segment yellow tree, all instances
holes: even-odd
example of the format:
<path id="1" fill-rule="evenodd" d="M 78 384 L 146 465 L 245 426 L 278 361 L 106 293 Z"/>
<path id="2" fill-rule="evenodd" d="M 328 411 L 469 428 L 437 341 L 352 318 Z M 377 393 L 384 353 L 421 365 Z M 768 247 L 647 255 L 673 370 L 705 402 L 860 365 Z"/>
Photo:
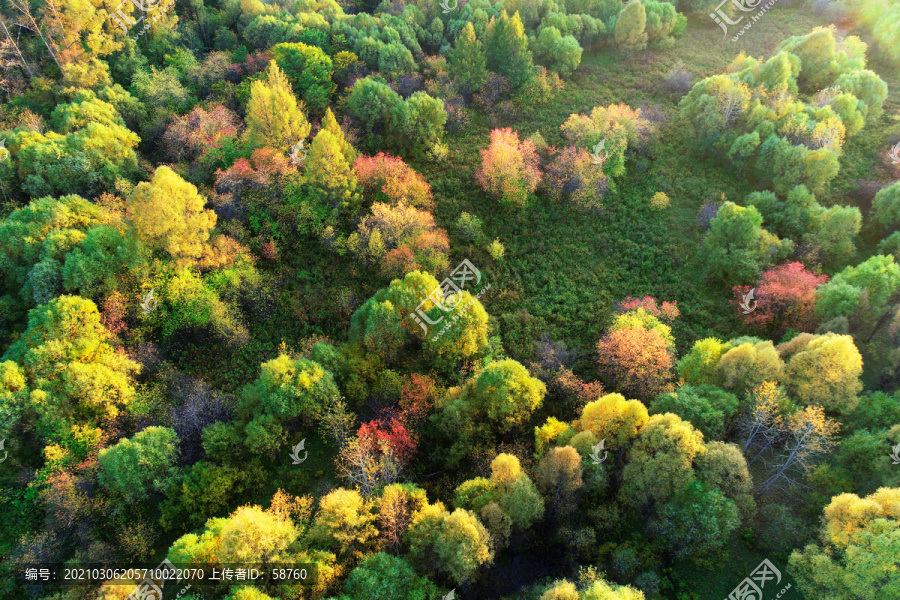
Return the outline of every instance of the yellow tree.
<path id="1" fill-rule="evenodd" d="M 343 217 L 347 218 L 355 216 L 362 202 L 362 192 L 355 174 L 345 155 L 345 149 L 342 144 L 346 144 L 342 134 L 336 135 L 327 129 L 322 128 L 315 136 L 306 162 L 306 169 L 302 181 L 306 185 L 308 197 L 321 206 L 329 208 L 334 219 Z"/>
<path id="2" fill-rule="evenodd" d="M 863 368 L 862 358 L 851 336 L 830 333 L 820 336 L 808 336 L 799 350 L 790 357 L 787 366 L 787 382 L 789 391 L 803 404 L 814 404 L 844 413 L 852 411 L 858 404 L 857 394 L 862 390 L 861 376 Z"/>
<path id="3" fill-rule="evenodd" d="M 131 223 L 140 239 L 150 248 L 167 252 L 171 257 L 182 263 L 197 259 L 202 255 L 205 242 L 210 238 L 210 230 L 216 225 L 216 214 L 210 210 L 204 210 L 205 200 L 195 187 L 165 165 L 157 169 L 151 182 L 142 182 L 134 190 L 128 200 L 128 215 Z"/>
<path id="4" fill-rule="evenodd" d="M 256 147 L 268 146 L 283 151 L 307 137 L 311 131 L 311 127 L 303 111 L 302 106 L 293 94 L 291 86 L 282 70 L 272 60 L 268 68 L 266 81 L 259 80 L 252 83 L 250 97 L 247 107 L 245 141 Z"/>
<path id="5" fill-rule="evenodd" d="M 805 596 L 833 600 L 854 600 L 858 598 L 896 598 L 900 589 L 900 571 L 897 567 L 897 558 L 900 554 L 900 488 L 881 488 L 864 498 L 847 493 L 836 496 L 824 510 L 823 525 L 820 535 L 822 546 L 811 544 L 800 550 L 794 550 L 789 561 L 789 569 Z"/>
<path id="6" fill-rule="evenodd" d="M 612 450 L 621 450 L 637 436 L 646 425 L 649 419 L 647 408 L 640 402 L 636 400 L 627 400 L 619 393 L 608 394 L 593 402 L 588 403 L 582 411 L 582 417 L 573 423 L 575 429 L 579 431 L 591 431 L 598 440 L 606 440 L 606 447 Z"/>

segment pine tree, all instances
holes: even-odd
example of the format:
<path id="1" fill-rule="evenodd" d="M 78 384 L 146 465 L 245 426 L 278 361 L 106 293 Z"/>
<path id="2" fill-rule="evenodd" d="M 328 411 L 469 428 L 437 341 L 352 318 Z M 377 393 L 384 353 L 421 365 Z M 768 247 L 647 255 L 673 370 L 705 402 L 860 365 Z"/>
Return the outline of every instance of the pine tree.
<path id="1" fill-rule="evenodd" d="M 512 86 L 517 88 L 524 84 L 532 75 L 533 69 L 532 55 L 528 48 L 528 42 L 519 13 L 515 13 L 511 19 L 505 11 L 497 18 L 492 19 L 488 27 L 486 44 L 488 63 L 488 68 L 492 71 L 508 77 Z"/>
<path id="2" fill-rule="evenodd" d="M 350 218 L 355 215 L 362 201 L 362 196 L 356 176 L 344 155 L 340 139 L 329 130 L 322 128 L 314 139 L 306 163 L 306 171 L 303 177 L 303 183 L 307 186 L 309 197 L 314 201 L 331 209 L 333 219 L 344 217 Z"/>
<path id="3" fill-rule="evenodd" d="M 322 121 L 322 129 L 327 130 L 337 138 L 342 150 L 344 157 L 348 164 L 352 165 L 358 157 L 358 152 L 346 138 L 343 131 L 338 123 L 334 114 L 329 107 L 326 111 Z"/>
<path id="4" fill-rule="evenodd" d="M 483 42 L 477 40 L 473 25 L 469 22 L 465 26 L 457 39 L 454 47 L 449 56 L 449 68 L 451 76 L 454 80 L 467 86 L 470 91 L 475 92 L 488 80 L 487 61 Z"/>
<path id="5" fill-rule="evenodd" d="M 250 144 L 257 147 L 268 146 L 284 152 L 291 146 L 309 135 L 311 127 L 301 107 L 292 92 L 290 84 L 281 70 L 273 60 L 269 65 L 266 81 L 254 81 L 251 86 L 251 94 L 247 107 L 245 140 Z"/>

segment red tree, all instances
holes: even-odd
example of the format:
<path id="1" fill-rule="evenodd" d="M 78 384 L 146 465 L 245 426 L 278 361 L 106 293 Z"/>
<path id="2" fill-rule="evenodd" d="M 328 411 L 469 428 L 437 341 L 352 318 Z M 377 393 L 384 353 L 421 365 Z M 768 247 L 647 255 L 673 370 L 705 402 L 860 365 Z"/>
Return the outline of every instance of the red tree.
<path id="1" fill-rule="evenodd" d="M 737 286 L 733 288 L 736 302 L 745 322 L 761 329 L 775 329 L 783 331 L 789 328 L 807 332 L 813 331 L 818 323 L 814 312 L 816 288 L 826 283 L 829 278 L 825 275 L 817 275 L 806 270 L 803 264 L 796 262 L 790 262 L 772 268 L 762 273 L 759 283 L 755 287 L 755 308 L 747 315 L 740 306 L 744 298 L 752 288 L 748 286 Z M 753 301 L 749 301 L 747 307 L 753 307 Z"/>
<path id="2" fill-rule="evenodd" d="M 356 159 L 353 166 L 358 181 L 363 187 L 367 195 L 376 199 L 379 192 L 388 198 L 393 205 L 402 202 L 420 208 L 431 208 L 433 204 L 431 188 L 423 176 L 406 164 L 401 158 L 395 157 L 379 152 L 375 157 L 362 156 Z"/>
<path id="3" fill-rule="evenodd" d="M 191 160 L 216 148 L 223 138 L 236 136 L 241 119 L 236 114 L 220 104 L 215 104 L 208 111 L 197 105 L 189 114 L 182 116 L 176 116 L 167 128 L 163 138 L 163 144 L 170 159 L 178 161 L 184 158 Z"/>
<path id="4" fill-rule="evenodd" d="M 404 375 L 400 402 L 401 418 L 406 425 L 413 428 L 424 422 L 430 412 L 433 405 L 435 386 L 434 380 L 430 376 L 413 373 L 405 377 Z"/>
<path id="5" fill-rule="evenodd" d="M 400 465 L 406 465 L 415 452 L 416 442 L 414 438 L 398 418 L 386 418 L 382 419 L 376 419 L 362 424 L 356 434 L 362 444 L 370 444 L 373 450 L 379 450 L 383 453 L 391 452 Z"/>
<path id="6" fill-rule="evenodd" d="M 663 301 L 660 306 L 655 298 L 649 295 L 637 300 L 630 295 L 616 305 L 616 310 L 621 313 L 633 311 L 642 308 L 648 313 L 662 320 L 671 321 L 678 317 L 680 313 L 676 302 Z"/>

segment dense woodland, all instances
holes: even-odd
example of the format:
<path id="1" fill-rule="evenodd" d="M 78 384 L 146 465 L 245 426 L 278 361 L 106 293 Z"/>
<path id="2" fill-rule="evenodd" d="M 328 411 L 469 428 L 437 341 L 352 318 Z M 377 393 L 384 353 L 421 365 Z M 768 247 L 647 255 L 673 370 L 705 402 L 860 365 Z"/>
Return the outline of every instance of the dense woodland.
<path id="1" fill-rule="evenodd" d="M 763 597 L 816 600 L 900 600 L 900 457 L 900 390 L 900 2 L 893 0 L 781 0 L 744 30 L 759 4 L 708 0 L 178 0 L 143 4 L 130 0 L 0 0 L 0 440 L 0 598 L 124 600 L 140 582 L 110 581 L 58 588 L 22 582 L 21 571 L 29 564 L 301 564 L 315 566 L 313 582 L 165 587 L 164 597 L 186 600 L 722 600 L 766 559 L 781 572 Z"/>

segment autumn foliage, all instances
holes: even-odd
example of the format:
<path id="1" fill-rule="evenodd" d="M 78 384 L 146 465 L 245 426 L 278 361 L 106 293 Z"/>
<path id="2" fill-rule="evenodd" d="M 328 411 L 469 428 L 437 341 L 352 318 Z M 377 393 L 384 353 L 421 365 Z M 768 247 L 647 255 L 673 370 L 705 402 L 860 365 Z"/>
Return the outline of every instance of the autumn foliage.
<path id="1" fill-rule="evenodd" d="M 743 316 L 745 323 L 762 329 L 775 328 L 782 330 L 791 328 L 801 331 L 813 331 L 818 323 L 815 313 L 816 288 L 828 282 L 828 276 L 811 273 L 800 262 L 790 262 L 767 270 L 762 273 L 759 283 L 755 287 L 756 308 L 751 312 Z M 741 303 L 746 294 L 750 292 L 751 286 L 735 286 L 734 291 L 736 302 Z"/>
<path id="2" fill-rule="evenodd" d="M 611 387 L 627 395 L 643 399 L 650 398 L 667 390 L 674 365 L 674 359 L 668 343 L 661 333 L 638 326 L 619 329 L 606 334 L 597 344 L 599 374 Z"/>
<path id="3" fill-rule="evenodd" d="M 610 185 L 608 177 L 585 149 L 572 146 L 560 152 L 547 170 L 544 182 L 547 195 L 553 201 L 580 209 L 589 210 L 602 208 L 603 202 L 609 191 Z"/>
<path id="4" fill-rule="evenodd" d="M 616 310 L 619 312 L 626 312 L 635 311 L 641 308 L 648 313 L 659 319 L 666 321 L 671 321 L 677 318 L 681 314 L 677 306 L 677 302 L 671 302 L 665 301 L 658 303 L 656 299 L 649 295 L 639 299 L 628 296 L 622 301 L 616 304 Z"/>
<path id="5" fill-rule="evenodd" d="M 357 436 L 362 443 L 384 452 L 390 451 L 400 464 L 406 464 L 411 458 L 415 452 L 417 442 L 398 418 L 387 418 L 373 420 L 362 424 L 357 432 Z"/>
<path id="6" fill-rule="evenodd" d="M 519 141 L 518 133 L 509 128 L 491 130 L 491 140 L 489 148 L 481 151 L 482 164 L 476 173 L 476 180 L 484 190 L 498 198 L 502 203 L 520 207 L 524 207 L 527 203 L 528 197 L 537 187 L 541 180 L 540 164 L 534 143 L 530 140 Z"/>
<path id="7" fill-rule="evenodd" d="M 207 110 L 199 106 L 195 107 L 191 112 L 183 116 L 176 116 L 168 127 L 163 137 L 163 144 L 169 157 L 174 160 L 194 159 L 218 147 L 224 138 L 236 136 L 239 130 L 240 120 L 238 116 L 230 110 L 219 104 L 215 104 Z"/>
<path id="8" fill-rule="evenodd" d="M 445 231 L 436 227 L 434 219 L 430 213 L 408 205 L 402 201 L 396 206 L 378 202 L 372 205 L 371 213 L 363 218 L 356 231 L 348 239 L 348 247 L 357 256 L 380 264 L 382 272 L 393 277 L 401 277 L 414 270 L 422 269 L 431 272 L 442 272 L 448 265 L 446 254 L 449 248 L 449 242 Z"/>
<path id="9" fill-rule="evenodd" d="M 382 152 L 374 156 L 362 156 L 356 159 L 353 165 L 359 184 L 363 186 L 367 196 L 378 200 L 389 199 L 391 204 L 395 205 L 402 202 L 418 208 L 431 208 L 433 204 L 431 188 L 423 176 L 415 171 L 400 158 L 391 156 Z"/>

